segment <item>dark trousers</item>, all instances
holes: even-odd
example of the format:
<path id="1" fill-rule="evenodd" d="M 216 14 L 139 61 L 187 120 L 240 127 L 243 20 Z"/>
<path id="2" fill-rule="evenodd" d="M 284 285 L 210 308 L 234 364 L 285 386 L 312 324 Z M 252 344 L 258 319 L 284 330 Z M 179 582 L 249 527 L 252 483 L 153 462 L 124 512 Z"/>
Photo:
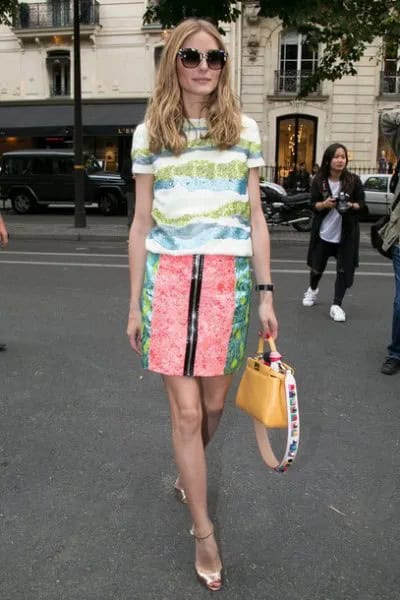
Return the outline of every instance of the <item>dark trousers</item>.
<path id="1" fill-rule="evenodd" d="M 393 252 L 393 265 L 395 277 L 395 295 L 393 307 L 392 332 L 392 339 L 391 343 L 388 347 L 389 352 L 387 356 L 400 360 L 400 245 L 395 245 Z"/>
<path id="2" fill-rule="evenodd" d="M 312 290 L 317 289 L 319 282 L 326 267 L 329 257 L 336 257 L 337 273 L 335 283 L 333 304 L 341 306 L 347 288 L 344 271 L 339 269 L 337 258 L 339 246 L 338 243 L 327 242 L 319 238 L 316 246 L 313 251 L 312 260 L 312 267 L 310 275 L 310 286 Z"/>

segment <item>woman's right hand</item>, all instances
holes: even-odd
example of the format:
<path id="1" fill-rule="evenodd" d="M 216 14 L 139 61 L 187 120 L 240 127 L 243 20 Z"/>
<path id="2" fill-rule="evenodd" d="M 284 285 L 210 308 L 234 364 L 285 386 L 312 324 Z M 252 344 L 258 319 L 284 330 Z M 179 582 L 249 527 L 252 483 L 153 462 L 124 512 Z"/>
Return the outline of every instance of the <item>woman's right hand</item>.
<path id="1" fill-rule="evenodd" d="M 141 317 L 141 312 L 139 308 L 131 308 L 129 313 L 128 320 L 127 333 L 131 347 L 136 352 L 140 355 L 142 354 L 142 347 L 141 330 L 142 326 Z"/>
<path id="2" fill-rule="evenodd" d="M 321 209 L 330 209 L 335 208 L 337 203 L 336 199 L 332 197 L 328 197 L 320 203 L 321 207 Z"/>

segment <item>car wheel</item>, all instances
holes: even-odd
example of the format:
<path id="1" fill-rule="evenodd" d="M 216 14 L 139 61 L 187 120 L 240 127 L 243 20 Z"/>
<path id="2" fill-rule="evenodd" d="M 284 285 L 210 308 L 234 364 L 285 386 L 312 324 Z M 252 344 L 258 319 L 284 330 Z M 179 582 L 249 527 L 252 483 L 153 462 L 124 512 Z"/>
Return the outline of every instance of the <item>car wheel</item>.
<path id="1" fill-rule="evenodd" d="M 118 201 L 116 197 L 113 193 L 109 192 L 104 192 L 101 196 L 98 203 L 99 209 L 102 215 L 108 216 L 112 215 L 116 213 L 118 208 Z"/>
<path id="2" fill-rule="evenodd" d="M 292 223 L 293 227 L 300 232 L 307 232 L 311 231 L 313 214 L 312 210 L 308 208 L 304 208 L 297 212 L 296 218 L 302 218 L 306 217 L 308 219 L 297 223 Z"/>
<path id="3" fill-rule="evenodd" d="M 25 214 L 29 213 L 33 211 L 36 205 L 35 201 L 29 193 L 24 191 L 22 191 L 15 194 L 12 198 L 12 206 L 16 213 L 21 214 Z"/>

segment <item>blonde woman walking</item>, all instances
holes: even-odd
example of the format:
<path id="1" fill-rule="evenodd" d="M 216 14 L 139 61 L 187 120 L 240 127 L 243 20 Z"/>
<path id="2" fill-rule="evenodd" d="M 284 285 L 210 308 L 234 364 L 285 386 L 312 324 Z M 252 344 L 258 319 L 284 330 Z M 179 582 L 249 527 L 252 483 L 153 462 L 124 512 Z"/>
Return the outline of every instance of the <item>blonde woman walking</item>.
<path id="1" fill-rule="evenodd" d="M 129 240 L 131 298 L 127 332 L 133 349 L 141 355 L 144 368 L 161 373 L 170 405 L 172 424 L 172 438 L 179 475 L 175 487 L 180 499 L 187 502 L 192 517 L 195 546 L 194 564 L 198 579 L 211 591 L 218 591 L 222 585 L 222 566 L 212 523 L 207 506 L 207 482 L 205 448 L 218 426 L 233 373 L 240 368 L 245 353 L 251 287 L 250 264 L 251 258 L 259 293 L 259 315 L 262 331 L 277 337 L 277 324 L 273 307 L 269 237 L 260 202 L 258 169 L 263 163 L 258 127 L 253 120 L 242 115 L 231 88 L 229 56 L 216 28 L 206 20 L 188 19 L 173 30 L 163 51 L 154 91 L 143 123 L 135 131 L 132 150 L 133 169 L 136 179 L 136 209 Z"/>

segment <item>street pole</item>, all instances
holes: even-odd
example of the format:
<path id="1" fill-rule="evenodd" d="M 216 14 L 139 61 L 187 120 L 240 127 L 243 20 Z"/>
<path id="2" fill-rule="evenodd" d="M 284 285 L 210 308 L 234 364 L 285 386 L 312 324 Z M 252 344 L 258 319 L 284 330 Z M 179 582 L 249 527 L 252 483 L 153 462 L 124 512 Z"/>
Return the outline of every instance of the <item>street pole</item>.
<path id="1" fill-rule="evenodd" d="M 83 162 L 82 114 L 81 89 L 80 39 L 80 0 L 73 0 L 74 41 L 74 158 L 75 207 L 74 216 L 75 228 L 81 228 L 86 227 L 85 196 L 85 172 Z"/>

